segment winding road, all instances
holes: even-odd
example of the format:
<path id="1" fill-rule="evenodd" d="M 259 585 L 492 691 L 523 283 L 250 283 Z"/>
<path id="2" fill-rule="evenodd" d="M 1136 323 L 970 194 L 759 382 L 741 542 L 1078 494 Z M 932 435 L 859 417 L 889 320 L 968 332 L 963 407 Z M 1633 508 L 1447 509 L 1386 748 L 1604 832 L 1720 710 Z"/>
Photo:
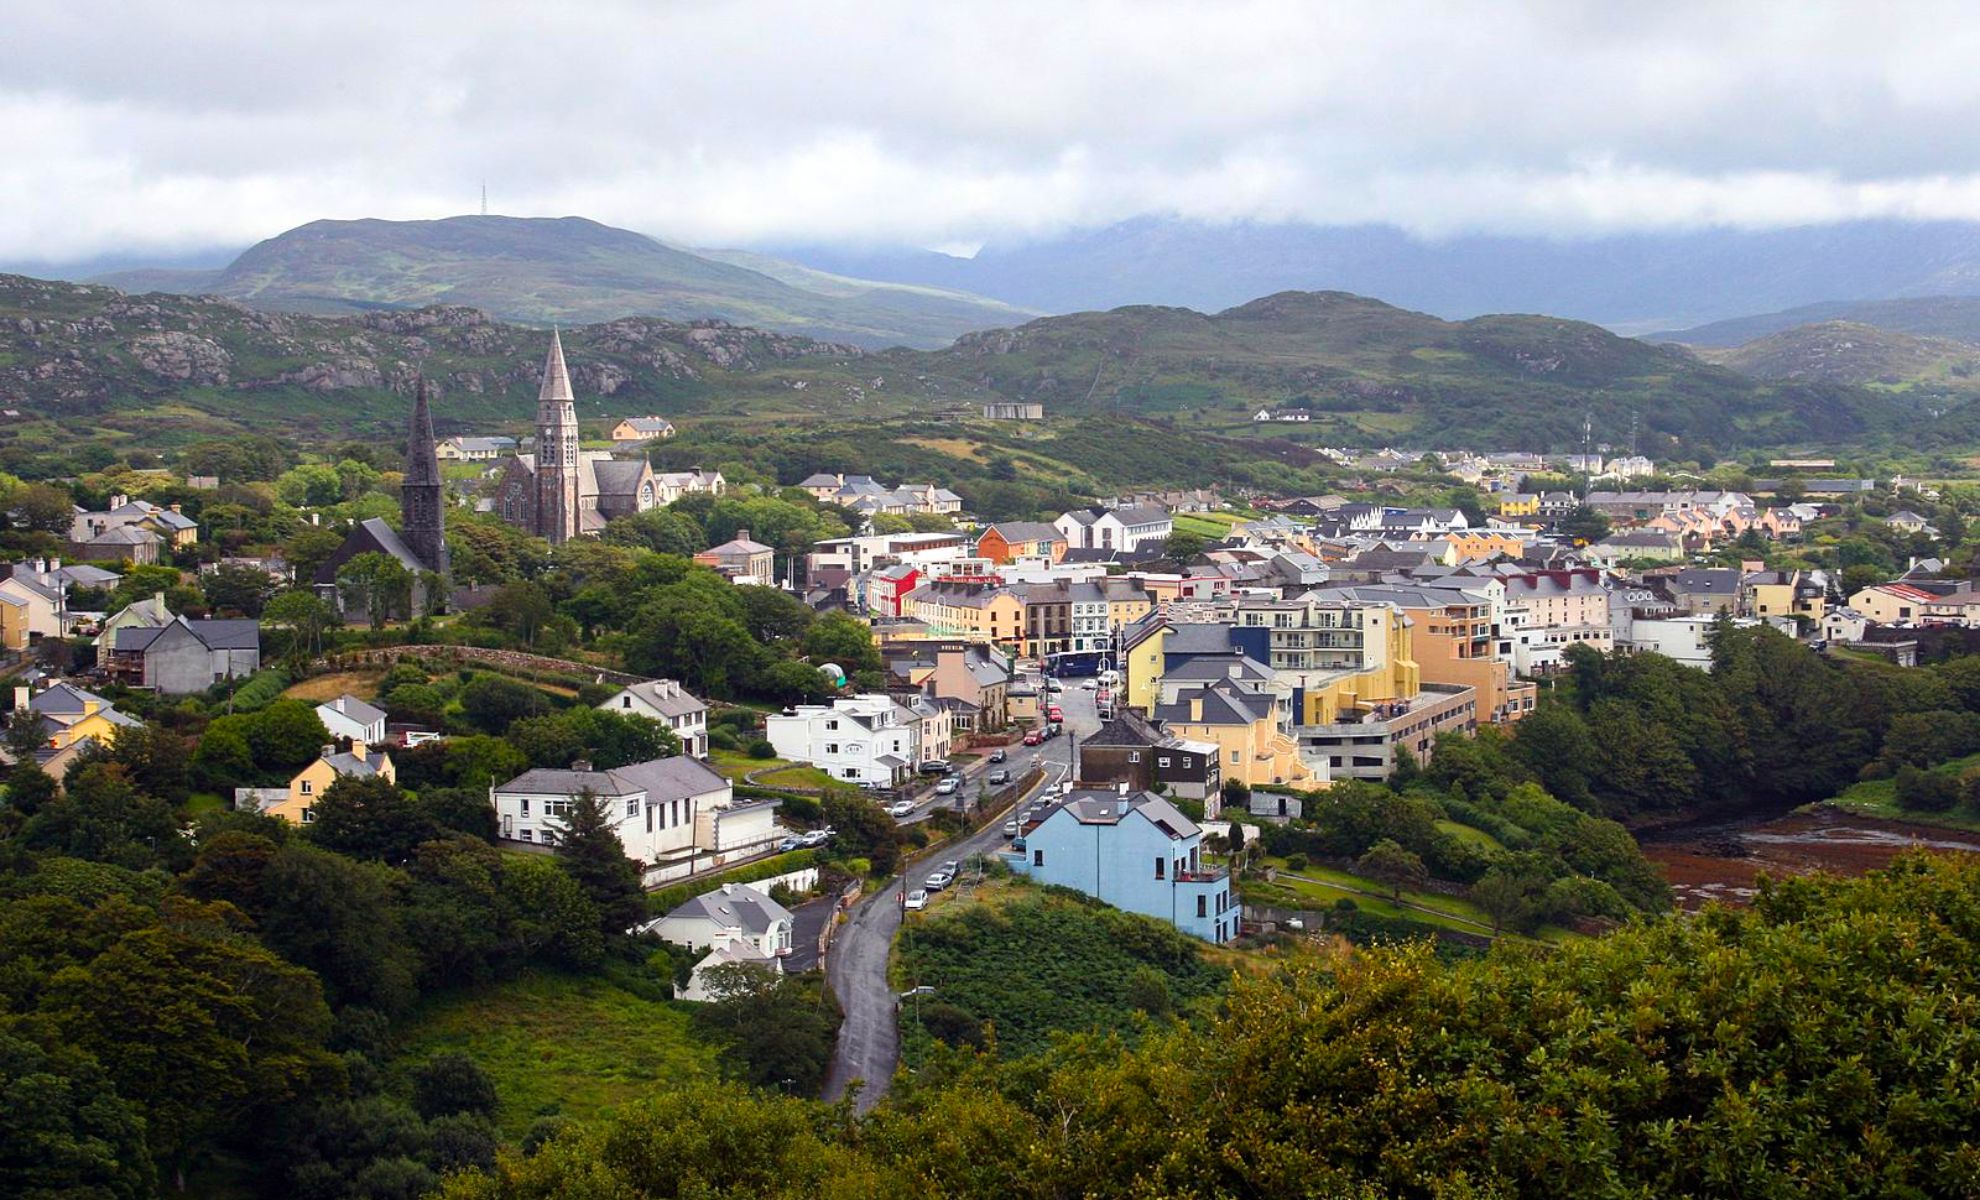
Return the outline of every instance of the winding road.
<path id="1" fill-rule="evenodd" d="M 940 861 L 995 852 L 1005 846 L 1001 814 L 981 830 L 960 841 L 940 844 L 908 863 L 900 874 L 874 890 L 853 909 L 847 923 L 835 937 L 826 961 L 827 977 L 844 1012 L 839 1038 L 823 1089 L 823 1098 L 832 1103 L 842 1098 L 855 1083 L 860 1085 L 854 1108 L 861 1114 L 871 1110 L 887 1091 L 899 1063 L 897 996 L 887 976 L 891 950 L 903 918 L 902 898 Z M 1017 800 L 1019 806 L 1068 777 L 1074 742 L 1098 730 L 1094 693 L 1073 682 L 1061 696 L 1066 734 L 1036 747 L 1012 747 L 1006 766 L 1018 777 L 1035 764 L 1044 771 L 1040 783 Z M 992 768 L 986 763 L 971 769 L 968 779 Z"/>

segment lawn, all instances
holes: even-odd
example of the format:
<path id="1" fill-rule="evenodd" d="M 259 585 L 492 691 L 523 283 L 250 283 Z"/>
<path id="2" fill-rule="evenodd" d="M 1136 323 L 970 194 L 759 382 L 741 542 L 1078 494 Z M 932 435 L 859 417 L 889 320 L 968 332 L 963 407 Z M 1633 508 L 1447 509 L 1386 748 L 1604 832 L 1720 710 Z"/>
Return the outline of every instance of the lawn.
<path id="1" fill-rule="evenodd" d="M 1221 540 L 1230 534 L 1231 524 L 1210 519 L 1202 514 L 1177 514 L 1172 518 L 1176 532 L 1193 534 L 1214 541 Z"/>
<path id="2" fill-rule="evenodd" d="M 1503 850 L 1501 843 L 1491 835 L 1483 830 L 1460 822 L 1449 820 L 1439 820 L 1434 823 L 1439 830 L 1449 834 L 1461 841 L 1489 850 Z"/>
<path id="3" fill-rule="evenodd" d="M 733 782 L 741 782 L 749 772 L 763 772 L 757 776 L 758 786 L 796 788 L 821 788 L 834 782 L 829 774 L 814 766 L 776 758 L 760 759 L 732 751 L 712 749 L 709 762 L 717 771 Z"/>
<path id="4" fill-rule="evenodd" d="M 1823 804 L 1859 815 L 1905 823 L 1980 832 L 1980 817 L 1958 810 L 1940 813 L 1922 812 L 1904 808 L 1896 802 L 1894 779 L 1860 781 Z M 1980 753 L 1952 760 L 1930 769 L 1956 778 L 1968 769 L 1980 765 Z"/>
<path id="5" fill-rule="evenodd" d="M 315 676 L 293 684 L 282 693 L 285 698 L 294 698 L 317 702 L 332 700 L 340 695 L 348 693 L 360 699 L 370 700 L 375 698 L 379 684 L 385 672 L 381 669 L 331 673 Z"/>
<path id="6" fill-rule="evenodd" d="M 1276 886 L 1327 908 L 1342 897 L 1352 899 L 1361 910 L 1374 915 L 1407 920 L 1465 933 L 1490 935 L 1492 920 L 1486 913 L 1468 900 L 1433 892 L 1402 890 L 1400 899 L 1419 908 L 1407 908 L 1389 901 L 1390 888 L 1377 881 L 1312 863 L 1300 873 L 1304 879 L 1289 878 L 1282 859 L 1266 859 L 1279 870 Z M 1543 927 L 1532 935 L 1543 941 L 1554 941 L 1569 935 L 1567 931 L 1552 927 Z"/>
<path id="7" fill-rule="evenodd" d="M 584 1121 L 602 1116 L 627 1103 L 715 1074 L 715 1050 L 694 1037 L 687 1004 L 645 999 L 600 978 L 538 973 L 473 991 L 453 993 L 427 1004 L 404 1026 L 397 1063 L 402 1071 L 434 1054 L 446 1051 L 465 1051 L 491 1076 L 502 1104 L 498 1121 L 504 1140 L 517 1140 L 539 1116 L 556 1114 Z"/>

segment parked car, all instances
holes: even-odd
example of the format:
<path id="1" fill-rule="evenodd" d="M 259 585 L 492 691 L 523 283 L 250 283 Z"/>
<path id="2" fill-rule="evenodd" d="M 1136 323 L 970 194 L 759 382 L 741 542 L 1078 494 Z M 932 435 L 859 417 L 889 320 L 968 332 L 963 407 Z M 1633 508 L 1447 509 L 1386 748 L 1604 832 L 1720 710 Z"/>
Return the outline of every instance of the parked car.
<path id="1" fill-rule="evenodd" d="M 951 773 L 954 769 L 950 763 L 942 760 L 930 760 L 921 763 L 918 768 L 918 772 L 923 775 L 945 775 Z"/>
<path id="2" fill-rule="evenodd" d="M 948 875 L 952 878 L 960 872 L 961 864 L 959 860 L 946 860 L 939 867 L 940 872 Z"/>
<path id="3" fill-rule="evenodd" d="M 1027 746 L 1037 746 L 1043 743 L 1045 735 L 1042 729 L 1035 728 L 1027 731 L 1023 738 L 1023 744 Z"/>
<path id="4" fill-rule="evenodd" d="M 1011 780 L 1011 773 L 1007 770 L 998 770 L 991 773 L 988 778 L 988 782 L 992 785 L 1003 785 L 1008 784 Z"/>
<path id="5" fill-rule="evenodd" d="M 936 786 L 935 792 L 939 795 L 954 795 L 959 789 L 959 780 L 954 777 L 944 777 Z"/>
<path id="6" fill-rule="evenodd" d="M 802 846 L 811 847 L 823 845 L 830 841 L 836 832 L 830 828 L 825 828 L 806 832 L 798 839 Z"/>
<path id="7" fill-rule="evenodd" d="M 1006 750 L 999 748 L 991 752 L 988 761 L 992 763 L 1002 763 L 1007 761 L 1007 754 Z"/>
<path id="8" fill-rule="evenodd" d="M 909 911 L 926 909 L 930 895 L 925 890 L 917 889 L 906 894 L 904 906 Z"/>
<path id="9" fill-rule="evenodd" d="M 1097 679 L 1087 679 L 1081 686 L 1082 690 L 1096 690 L 1099 686 Z"/>
<path id="10" fill-rule="evenodd" d="M 953 873 L 943 870 L 939 870 L 926 878 L 924 882 L 924 888 L 931 893 L 943 890 L 954 881 Z"/>
<path id="11" fill-rule="evenodd" d="M 1046 683 L 1046 689 L 1048 693 L 1059 693 L 1064 691 L 1063 684 L 1056 679 L 1048 679 Z"/>
<path id="12" fill-rule="evenodd" d="M 887 810 L 893 817 L 903 817 L 911 814 L 914 810 L 915 806 L 913 801 L 904 799 L 896 801 L 890 805 Z"/>
<path id="13" fill-rule="evenodd" d="M 787 852 L 795 850 L 806 844 L 801 836 L 788 836 L 779 841 L 777 848 L 779 852 Z"/>
<path id="14" fill-rule="evenodd" d="M 1019 834 L 1020 826 L 1018 819 L 1007 820 L 1003 827 L 1003 833 L 1008 838 L 1014 838 Z"/>
<path id="15" fill-rule="evenodd" d="M 1062 722 L 1064 718 L 1062 707 L 1056 704 L 1048 707 L 1046 715 L 1048 719 L 1053 722 Z"/>

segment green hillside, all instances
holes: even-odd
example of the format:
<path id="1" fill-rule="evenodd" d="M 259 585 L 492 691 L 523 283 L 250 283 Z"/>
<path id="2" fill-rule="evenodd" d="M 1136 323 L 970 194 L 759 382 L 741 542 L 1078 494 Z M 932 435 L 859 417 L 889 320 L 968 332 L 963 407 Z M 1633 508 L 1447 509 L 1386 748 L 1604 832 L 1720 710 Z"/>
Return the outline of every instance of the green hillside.
<path id="1" fill-rule="evenodd" d="M 1728 348 L 1805 325 L 1844 321 L 1922 337 L 1937 337 L 1980 344 L 1980 296 L 1936 295 L 1897 299 L 1823 302 L 1780 311 L 1718 321 L 1690 328 L 1645 335 L 1648 341 Z"/>
<path id="2" fill-rule="evenodd" d="M 1803 380 L 1886 387 L 1919 387 L 1966 393 L 1980 388 L 1980 345 L 1942 338 L 1917 336 L 1850 321 L 1831 321 L 1793 327 L 1731 348 L 1698 347 L 1695 352 L 1705 360 L 1762 380 Z"/>
<path id="3" fill-rule="evenodd" d="M 1280 293 L 1211 316 L 1179 308 L 1135 307 L 1041 319 L 1017 328 L 965 335 L 950 349 L 926 357 L 944 371 L 1011 398 L 1043 401 L 1051 408 L 1193 411 L 1243 417 L 1254 407 L 1293 404 L 1315 410 L 1309 437 L 1334 442 L 1363 442 L 1386 435 L 1421 445 L 1480 444 L 1562 447 L 1578 444 L 1584 413 L 1602 430 L 1623 432 L 1635 415 L 1647 437 L 1719 445 L 1845 440 L 1874 432 L 1893 419 L 1893 404 L 1862 391 L 1812 383 L 1759 383 L 1676 350 L 1616 336 L 1593 324 L 1539 316 L 1488 316 L 1454 323 L 1342 292 Z"/>
<path id="4" fill-rule="evenodd" d="M 778 266 L 781 279 L 758 269 L 776 260 L 741 265 L 713 260 L 640 234 L 580 218 L 530 219 L 495 216 L 464 216 L 431 221 L 316 221 L 258 243 L 212 278 L 195 273 L 131 272 L 117 280 L 212 293 L 267 310 L 329 314 L 441 304 L 475 306 L 499 317 L 536 323 L 587 323 L 639 315 L 681 320 L 708 318 L 874 347 L 943 345 L 960 333 L 1022 318 L 1023 310 L 956 292 L 872 283 Z"/>

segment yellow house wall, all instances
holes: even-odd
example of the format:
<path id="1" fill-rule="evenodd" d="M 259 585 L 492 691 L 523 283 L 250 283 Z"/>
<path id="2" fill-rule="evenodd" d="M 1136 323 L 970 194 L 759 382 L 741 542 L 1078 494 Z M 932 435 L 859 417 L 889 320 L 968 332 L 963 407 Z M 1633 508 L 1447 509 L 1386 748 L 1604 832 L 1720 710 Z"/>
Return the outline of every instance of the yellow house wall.
<path id="1" fill-rule="evenodd" d="M 1166 640 L 1170 633 L 1165 629 L 1154 633 L 1127 653 L 1123 669 L 1127 705 L 1152 716 L 1162 677 Z"/>

